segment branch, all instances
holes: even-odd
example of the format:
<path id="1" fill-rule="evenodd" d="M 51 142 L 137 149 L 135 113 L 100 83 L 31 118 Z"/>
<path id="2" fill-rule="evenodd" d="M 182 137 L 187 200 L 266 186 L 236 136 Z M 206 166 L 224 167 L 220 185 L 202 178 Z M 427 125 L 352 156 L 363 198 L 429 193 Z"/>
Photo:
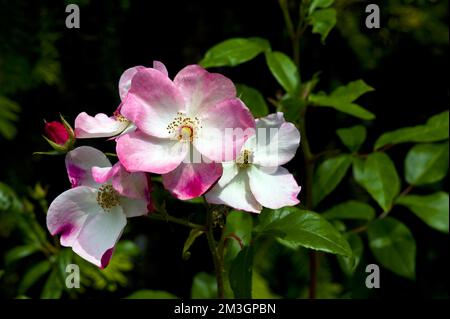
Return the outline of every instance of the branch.
<path id="1" fill-rule="evenodd" d="M 187 220 L 175 217 L 167 214 L 151 213 L 148 216 L 150 219 L 162 221 L 171 222 L 188 227 L 193 228 L 202 229 L 206 230 L 205 226 L 191 222 Z"/>
<path id="2" fill-rule="evenodd" d="M 218 298 L 221 299 L 225 298 L 224 291 L 224 283 L 223 272 L 224 274 L 223 258 L 220 256 L 217 244 L 213 234 L 214 227 L 213 212 L 210 208 L 207 211 L 207 229 L 206 233 L 208 244 L 210 250 L 212 255 L 215 272 L 216 279 L 218 292 Z M 221 237 L 221 243 L 222 241 L 222 236 Z"/>

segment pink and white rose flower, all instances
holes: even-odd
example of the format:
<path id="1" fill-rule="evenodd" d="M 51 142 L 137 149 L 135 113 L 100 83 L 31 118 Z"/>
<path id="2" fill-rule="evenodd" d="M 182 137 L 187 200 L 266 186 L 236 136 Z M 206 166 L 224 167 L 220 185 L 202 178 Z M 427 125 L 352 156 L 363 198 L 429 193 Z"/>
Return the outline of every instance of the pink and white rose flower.
<path id="1" fill-rule="evenodd" d="M 128 218 L 147 214 L 151 205 L 150 196 L 150 185 L 145 173 L 130 173 L 119 163 L 112 166 L 107 157 L 101 152 L 94 148 L 86 146 L 81 146 L 68 153 L 66 157 L 66 167 L 72 188 L 59 195 L 50 205 L 47 216 L 47 227 L 52 235 L 60 235 L 61 246 L 72 247 L 73 251 L 88 261 L 102 268 L 108 265 L 115 246 L 122 233 Z"/>
<path id="2" fill-rule="evenodd" d="M 94 116 L 90 116 L 85 112 L 80 113 L 75 120 L 75 134 L 76 138 L 91 138 L 112 137 L 128 133 L 134 130 L 135 126 L 127 118 L 122 115 L 121 110 L 122 105 L 121 103 L 111 117 L 103 113 L 100 113 Z M 119 80 L 119 93 L 121 101 L 122 101 L 126 98 L 131 85 L 131 81 L 138 71 L 146 69 L 144 66 L 135 66 L 124 71 Z M 157 61 L 153 61 L 153 69 L 157 70 L 167 76 L 168 75 L 167 70 L 163 63 Z"/>
<path id="3" fill-rule="evenodd" d="M 288 170 L 281 166 L 287 163 L 294 157 L 300 142 L 300 134 L 294 124 L 285 121 L 283 113 L 279 112 L 256 120 L 256 135 L 249 138 L 243 146 L 239 157 L 234 161 L 223 163 L 223 175 L 217 183 L 205 196 L 208 202 L 215 204 L 224 204 L 240 210 L 258 213 L 265 207 L 273 209 L 277 209 L 286 206 L 292 206 L 299 203 L 297 197 L 301 188 Z"/>
<path id="4" fill-rule="evenodd" d="M 254 120 L 249 110 L 240 99 L 236 97 L 236 90 L 232 81 L 220 74 L 210 73 L 198 65 L 190 65 L 181 70 L 175 77 L 173 81 L 164 73 L 154 69 L 140 69 L 133 77 L 130 88 L 121 108 L 121 114 L 136 125 L 136 131 L 120 136 L 117 141 L 117 153 L 120 160 L 127 170 L 134 172 L 141 171 L 162 174 L 163 184 L 178 199 L 189 199 L 203 195 L 222 175 L 222 161 L 235 159 L 246 140 L 254 131 Z"/>

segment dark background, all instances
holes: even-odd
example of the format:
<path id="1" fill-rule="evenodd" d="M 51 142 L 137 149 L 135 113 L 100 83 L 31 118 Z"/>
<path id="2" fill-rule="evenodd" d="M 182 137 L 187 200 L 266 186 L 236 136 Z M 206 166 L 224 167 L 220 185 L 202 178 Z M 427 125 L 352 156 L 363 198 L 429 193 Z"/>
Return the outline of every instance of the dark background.
<path id="1" fill-rule="evenodd" d="M 43 120 L 57 120 L 60 112 L 71 124 L 78 113 L 85 111 L 92 115 L 99 112 L 112 113 L 119 104 L 118 81 L 123 70 L 136 65 L 150 66 L 153 60 L 163 61 L 172 77 L 187 64 L 198 63 L 209 47 L 228 38 L 257 36 L 270 40 L 273 49 L 291 54 L 291 48 L 277 1 L 88 1 L 0 1 L 0 94 L 18 103 L 22 109 L 17 126 L 18 133 L 13 140 L 0 139 L 0 180 L 10 185 L 19 193 L 26 193 L 28 187 L 39 181 L 48 188 L 48 201 L 69 187 L 62 157 L 33 157 L 31 152 L 48 150 L 48 146 L 42 138 Z M 301 41 L 301 72 L 303 81 L 309 79 L 317 71 L 322 71 L 318 88 L 328 92 L 338 85 L 361 78 L 376 90 L 360 99 L 359 103 L 378 116 L 374 121 L 364 123 L 369 133 L 364 149 L 369 152 L 376 138 L 383 132 L 403 126 L 422 124 L 429 117 L 446 109 L 448 104 L 448 1 L 379 1 L 382 19 L 381 30 L 369 30 L 364 27 L 366 1 L 337 1 L 338 26 L 331 31 L 325 46 L 320 43 L 319 36 L 307 31 Z M 206 254 L 206 241 L 195 245 L 189 261 L 181 261 L 181 248 L 188 232 L 180 227 L 140 220 L 131 220 L 125 237 L 137 240 L 145 249 L 131 275 L 129 286 L 114 294 L 120 297 L 140 288 L 167 290 L 179 296 L 188 297 L 193 275 L 199 271 L 212 271 L 210 256 Z M 417 279 L 415 283 L 383 271 L 382 289 L 370 292 L 373 297 L 448 297 L 449 262 L 448 237 L 426 227 L 413 216 L 400 210 L 398 214 L 417 238 Z M 334 132 L 338 128 L 356 124 L 360 121 L 324 108 L 308 114 L 308 135 L 313 152 L 341 147 Z M 274 97 L 279 87 L 265 65 L 264 56 L 259 57 L 238 67 L 216 69 L 235 81 L 258 88 L 266 97 Z M 267 274 L 272 290 L 282 296 L 295 297 L 292 286 L 305 284 L 296 275 L 298 264 L 286 253 L 279 251 L 275 269 Z M 69 3 L 79 3 L 81 12 L 81 29 L 65 28 L 65 6 Z M 351 185 L 342 185 L 324 202 L 324 206 L 338 202 L 349 192 L 356 192 Z M 396 147 L 391 153 L 401 174 L 404 156 L 410 145 Z M 0 252 L 13 247 L 19 239 L 14 235 L 1 239 Z M 112 142 L 84 140 L 82 144 L 98 145 L 103 151 L 114 151 Z M 174 205 L 176 215 L 190 214 L 191 205 Z M 301 160 L 289 164 L 290 169 L 302 176 Z M 100 292 L 89 292 L 87 297 L 107 296 Z M 0 295 L 8 296 L 7 286 Z M 46 217 L 42 214 L 40 218 L 43 225 Z M 366 292 L 355 296 L 365 297 Z"/>

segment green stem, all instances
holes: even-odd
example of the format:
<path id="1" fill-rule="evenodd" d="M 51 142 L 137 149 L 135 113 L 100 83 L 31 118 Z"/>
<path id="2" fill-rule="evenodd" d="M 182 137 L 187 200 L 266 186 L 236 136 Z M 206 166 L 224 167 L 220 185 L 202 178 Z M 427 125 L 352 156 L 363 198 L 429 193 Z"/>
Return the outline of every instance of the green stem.
<path id="1" fill-rule="evenodd" d="M 167 214 L 153 213 L 148 215 L 150 219 L 156 220 L 176 223 L 184 226 L 196 229 L 201 229 L 205 231 L 208 243 L 209 248 L 211 252 L 213 258 L 213 262 L 215 271 L 218 290 L 218 298 L 223 299 L 224 297 L 224 279 L 223 272 L 224 274 L 223 253 L 224 239 L 223 232 L 218 244 L 214 238 L 214 230 L 215 226 L 213 212 L 209 206 L 205 201 L 207 213 L 207 217 L 206 226 L 198 224 L 179 218 Z"/>
<path id="2" fill-rule="evenodd" d="M 299 67 L 300 59 L 300 39 L 307 26 L 306 21 L 306 10 L 309 5 L 309 1 L 302 1 L 300 4 L 300 11 L 298 23 L 296 30 L 294 30 L 288 7 L 287 0 L 279 0 L 288 33 L 290 37 L 293 49 L 293 60 L 297 67 Z M 311 151 L 307 137 L 306 132 L 305 118 L 308 105 L 306 105 L 302 112 L 299 122 L 299 126 L 301 134 L 301 144 L 305 166 L 306 207 L 309 209 L 313 209 L 313 196 L 312 189 L 315 160 L 315 156 Z M 316 297 L 317 279 L 317 274 L 319 266 L 318 257 L 319 257 L 315 251 L 310 251 L 310 277 L 309 296 L 312 300 Z"/>
<path id="3" fill-rule="evenodd" d="M 208 245 L 212 255 L 215 272 L 216 279 L 218 292 L 218 298 L 221 299 L 225 298 L 224 291 L 224 275 L 223 277 L 224 272 L 223 257 L 221 253 L 223 251 L 219 248 L 222 243 L 217 244 L 213 234 L 214 228 L 214 222 L 213 213 L 211 209 L 207 209 L 207 227 L 206 234 Z M 221 242 L 223 239 L 221 235 Z"/>
<path id="4" fill-rule="evenodd" d="M 306 207 L 311 210 L 313 206 L 313 196 L 312 192 L 313 176 L 315 161 L 314 162 L 315 157 L 312 153 L 310 148 L 308 139 L 306 133 L 306 126 L 305 122 L 306 112 L 306 107 L 301 115 L 299 123 L 299 127 L 301 135 L 301 145 L 305 164 L 306 168 L 305 174 L 306 180 L 305 182 L 306 186 Z"/>
<path id="5" fill-rule="evenodd" d="M 295 33 L 292 21 L 290 15 L 287 0 L 279 0 L 279 4 L 283 14 L 283 16 L 286 26 L 289 36 L 292 40 L 293 37 L 295 37 Z"/>
<path id="6" fill-rule="evenodd" d="M 300 25 L 300 21 L 296 30 L 294 30 L 294 28 L 292 20 L 289 11 L 287 0 L 279 0 L 279 4 L 282 11 L 285 23 L 292 46 L 293 50 L 293 58 L 294 62 L 297 67 L 299 66 L 300 54 L 300 29 L 301 31 Z"/>
<path id="7" fill-rule="evenodd" d="M 305 175 L 306 181 L 306 206 L 309 210 L 313 208 L 313 194 L 312 190 L 313 184 L 313 178 L 315 161 L 314 160 L 315 156 L 312 154 L 306 132 L 305 118 L 306 112 L 304 112 L 301 117 L 300 122 L 300 126 L 301 136 L 302 142 L 301 142 L 305 165 L 306 165 Z M 318 256 L 317 252 L 312 250 L 309 255 L 310 276 L 309 293 L 309 299 L 316 299 L 317 283 L 317 275 L 319 267 Z"/>
<path id="8" fill-rule="evenodd" d="M 184 219 L 179 218 L 166 214 L 151 213 L 147 216 L 152 219 L 162 221 L 171 222 L 188 227 L 192 228 L 205 229 L 205 226 L 188 221 Z"/>

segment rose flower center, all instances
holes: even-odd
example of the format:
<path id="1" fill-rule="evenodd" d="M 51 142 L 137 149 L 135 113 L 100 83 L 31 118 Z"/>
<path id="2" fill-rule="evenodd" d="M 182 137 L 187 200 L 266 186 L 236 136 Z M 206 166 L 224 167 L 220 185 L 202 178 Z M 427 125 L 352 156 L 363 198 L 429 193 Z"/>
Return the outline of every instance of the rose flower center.
<path id="1" fill-rule="evenodd" d="M 120 112 L 115 111 L 113 114 L 115 120 L 121 122 L 129 122 L 124 116 L 119 113 Z"/>
<path id="2" fill-rule="evenodd" d="M 112 208 L 120 204 L 118 192 L 111 186 L 113 185 L 104 185 L 99 188 L 96 199 L 97 199 L 98 204 L 105 210 L 103 211 L 109 212 L 111 208 Z"/>
<path id="3" fill-rule="evenodd" d="M 236 159 L 236 164 L 237 164 L 239 168 L 246 168 L 252 165 L 252 155 L 253 153 L 249 150 L 243 150 L 240 154 Z"/>
<path id="4" fill-rule="evenodd" d="M 171 123 L 167 126 L 167 130 L 170 135 L 172 135 L 172 138 L 180 141 L 181 142 L 192 142 L 194 138 L 198 135 L 198 131 L 201 127 L 198 117 L 190 117 L 185 115 L 184 113 L 178 112 L 177 115 Z"/>

